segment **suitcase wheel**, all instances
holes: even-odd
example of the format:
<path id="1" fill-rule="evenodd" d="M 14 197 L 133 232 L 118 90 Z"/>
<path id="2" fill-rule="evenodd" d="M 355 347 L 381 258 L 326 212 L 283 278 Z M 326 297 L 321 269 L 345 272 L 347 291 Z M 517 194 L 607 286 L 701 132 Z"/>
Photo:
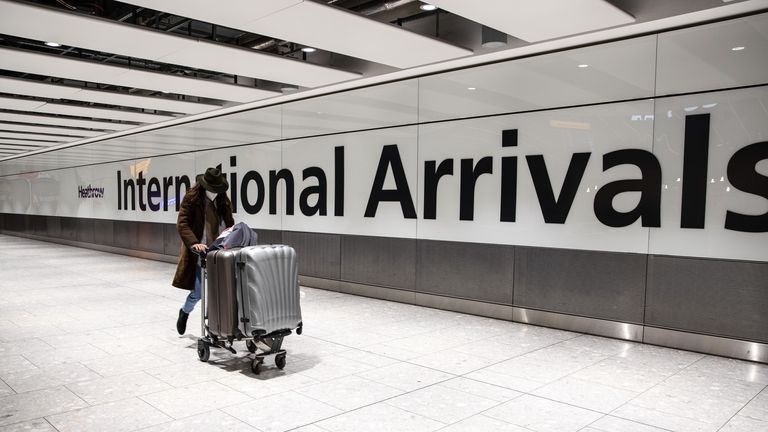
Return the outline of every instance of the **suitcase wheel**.
<path id="1" fill-rule="evenodd" d="M 246 346 L 249 352 L 251 353 L 255 353 L 256 351 L 256 344 L 251 340 L 247 340 L 246 342 Z"/>
<path id="2" fill-rule="evenodd" d="M 286 364 L 286 354 L 282 354 L 275 357 L 275 361 L 276 365 L 280 370 L 284 369 L 284 368 Z"/>
<path id="3" fill-rule="evenodd" d="M 261 359 L 256 358 L 252 361 L 251 368 L 252 372 L 257 375 L 259 375 L 261 371 L 261 365 L 264 361 Z"/>
<path id="4" fill-rule="evenodd" d="M 197 352 L 199 359 L 203 362 L 207 362 L 209 358 L 210 354 L 210 350 L 209 346 L 204 340 L 200 339 L 199 338 L 197 345 Z"/>

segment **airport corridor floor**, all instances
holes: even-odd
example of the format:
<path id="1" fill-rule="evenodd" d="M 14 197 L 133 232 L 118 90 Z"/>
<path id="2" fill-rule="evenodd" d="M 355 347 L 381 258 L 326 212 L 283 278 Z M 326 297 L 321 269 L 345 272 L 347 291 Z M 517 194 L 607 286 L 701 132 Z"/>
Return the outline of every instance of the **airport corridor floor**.
<path id="1" fill-rule="evenodd" d="M 253 375 L 244 342 L 236 355 L 215 348 L 208 363 L 199 362 L 196 351 L 200 306 L 190 317 L 187 335 L 179 336 L 175 330 L 177 312 L 187 292 L 170 287 L 175 265 L 8 236 L 0 234 L 0 431 L 128 432 L 265 431 L 532 431 L 647 432 L 670 431 L 768 431 L 768 366 L 741 361 L 319 290 L 302 287 L 304 334 L 286 337 L 287 366 L 280 371 L 268 357 L 260 375 Z"/>

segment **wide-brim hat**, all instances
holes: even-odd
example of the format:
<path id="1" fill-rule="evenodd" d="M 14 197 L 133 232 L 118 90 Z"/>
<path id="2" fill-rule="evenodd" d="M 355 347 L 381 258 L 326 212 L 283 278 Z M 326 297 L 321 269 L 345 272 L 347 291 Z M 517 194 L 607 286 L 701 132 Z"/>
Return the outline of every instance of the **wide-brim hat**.
<path id="1" fill-rule="evenodd" d="M 196 180 L 205 190 L 216 193 L 221 193 L 228 190 L 229 186 L 225 175 L 221 173 L 219 169 L 215 168 L 208 168 L 204 174 L 200 174 L 196 176 Z"/>

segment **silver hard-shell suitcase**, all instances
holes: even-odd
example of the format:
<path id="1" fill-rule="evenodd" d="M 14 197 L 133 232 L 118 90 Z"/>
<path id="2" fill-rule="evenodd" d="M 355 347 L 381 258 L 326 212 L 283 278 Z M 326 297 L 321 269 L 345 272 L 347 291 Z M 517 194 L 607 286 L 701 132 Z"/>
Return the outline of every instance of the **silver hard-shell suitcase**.
<path id="1" fill-rule="evenodd" d="M 244 335 L 251 336 L 267 335 L 280 331 L 297 329 L 301 324 L 300 293 L 298 279 L 297 255 L 294 249 L 285 245 L 261 245 L 242 248 L 237 253 L 236 262 L 239 270 L 238 291 L 238 302 L 240 306 L 241 328 Z"/>

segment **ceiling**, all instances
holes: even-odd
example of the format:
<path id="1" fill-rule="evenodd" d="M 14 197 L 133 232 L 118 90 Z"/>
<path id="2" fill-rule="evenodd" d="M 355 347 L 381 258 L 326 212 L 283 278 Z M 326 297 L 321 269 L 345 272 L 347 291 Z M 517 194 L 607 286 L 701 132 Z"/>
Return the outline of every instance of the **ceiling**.
<path id="1" fill-rule="evenodd" d="M 424 11 L 426 3 L 414 0 L 230 0 L 221 3 L 208 0 L 44 0 L 24 1 L 0 0 L 0 164 L 43 152 L 53 167 L 73 166 L 79 159 L 58 159 L 55 150 L 65 148 L 122 131 L 249 103 L 377 77 L 384 77 L 432 64 L 437 69 L 458 59 L 477 58 L 541 43 L 728 5 L 740 0 L 567 0 L 430 0 L 437 9 Z"/>

